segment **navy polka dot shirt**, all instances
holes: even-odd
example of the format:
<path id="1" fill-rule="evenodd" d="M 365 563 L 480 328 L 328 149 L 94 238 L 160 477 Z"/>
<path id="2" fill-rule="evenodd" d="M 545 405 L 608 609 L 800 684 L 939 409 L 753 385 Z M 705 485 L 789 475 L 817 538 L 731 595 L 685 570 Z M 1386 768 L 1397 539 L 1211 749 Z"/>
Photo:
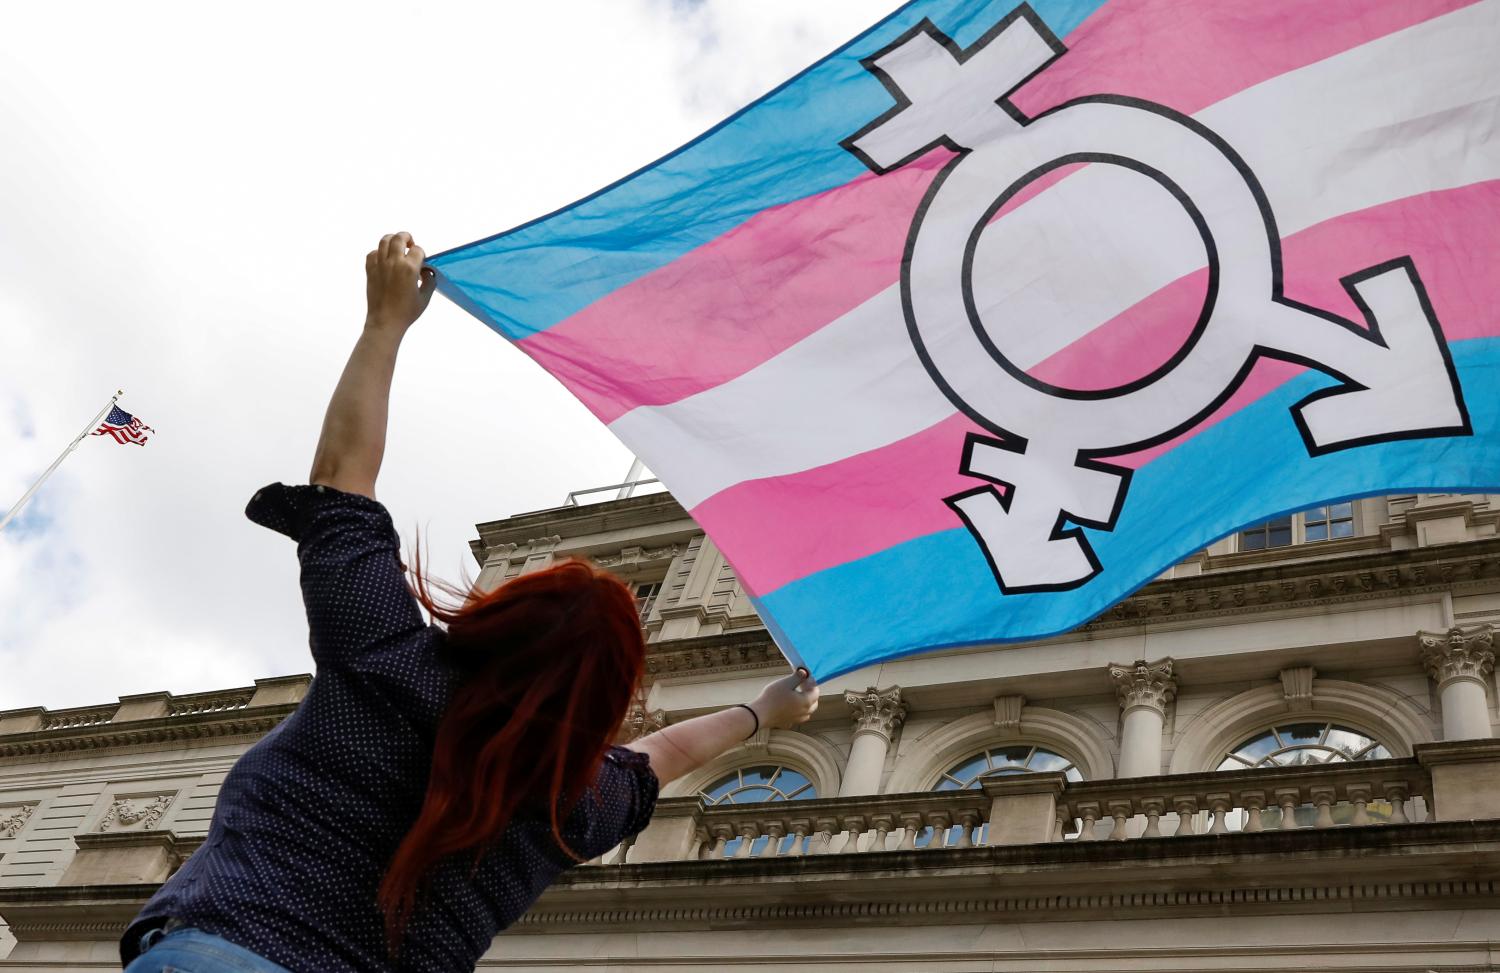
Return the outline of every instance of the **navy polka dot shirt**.
<path id="1" fill-rule="evenodd" d="M 376 891 L 388 862 L 417 813 L 424 797 L 435 730 L 457 676 L 440 658 L 442 631 L 425 623 L 402 575 L 397 534 L 384 507 L 376 501 L 328 488 L 274 484 L 257 493 L 246 511 L 251 520 L 296 539 L 316 677 L 299 709 L 239 758 L 223 783 L 206 841 L 149 901 L 121 941 L 126 963 L 137 954 L 139 936 L 173 918 L 229 940 L 293 971 L 472 971 L 496 934 L 521 916 L 561 871 L 572 864 L 540 817 L 517 817 L 475 871 L 470 858 L 446 860 L 435 868 L 396 962 L 388 957 Z M 584 858 L 596 857 L 644 827 L 654 808 L 658 784 L 645 755 L 611 747 L 594 787 L 564 822 L 563 837 Z"/>

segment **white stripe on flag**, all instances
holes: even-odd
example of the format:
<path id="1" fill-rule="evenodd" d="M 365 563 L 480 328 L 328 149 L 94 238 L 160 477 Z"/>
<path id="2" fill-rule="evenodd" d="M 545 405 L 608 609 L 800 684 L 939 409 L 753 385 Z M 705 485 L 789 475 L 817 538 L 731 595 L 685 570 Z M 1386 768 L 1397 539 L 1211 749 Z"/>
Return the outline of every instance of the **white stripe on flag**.
<path id="1" fill-rule="evenodd" d="M 1213 105 L 1195 116 L 1227 140 L 1246 159 L 1266 190 L 1283 236 L 1349 212 L 1418 194 L 1500 178 L 1500 140 L 1492 136 L 1500 110 L 1500 72 L 1492 67 L 1500 41 L 1500 2 L 1487 0 L 1269 80 Z M 637 408 L 610 425 L 613 431 L 654 469 L 689 509 L 738 481 L 796 473 L 890 444 L 955 413 L 914 357 L 901 313 L 898 288 L 893 286 L 787 350 L 734 380 L 668 405 Z M 1060 277 L 1061 266 L 1037 272 L 1033 228 L 1122 205 L 1144 205 L 1145 193 L 1123 194 L 1117 169 L 1095 165 L 1062 181 L 1005 218 L 1007 232 L 987 235 L 985 265 L 1013 267 L 1004 282 L 985 288 L 986 303 L 1003 302 L 1008 320 L 1026 321 L 1028 309 L 1048 308 L 1047 327 L 1020 328 L 1025 341 L 1005 344 L 1013 360 L 1028 369 L 1161 288 L 1204 265 L 1200 246 L 1152 252 L 1148 273 Z M 1099 241 L 1123 254 L 1142 250 L 1138 237 Z M 1074 314 L 1058 319 L 1060 281 Z M 1107 225 L 1128 228 L 1128 218 Z"/>

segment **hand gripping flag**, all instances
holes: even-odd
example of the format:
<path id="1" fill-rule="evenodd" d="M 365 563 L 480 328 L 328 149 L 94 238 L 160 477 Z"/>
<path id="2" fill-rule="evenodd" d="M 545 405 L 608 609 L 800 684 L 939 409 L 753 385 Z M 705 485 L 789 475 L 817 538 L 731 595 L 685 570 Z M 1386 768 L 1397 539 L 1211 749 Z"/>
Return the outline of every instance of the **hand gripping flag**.
<path id="1" fill-rule="evenodd" d="M 1386 492 L 1500 488 L 1500 138 L 1500 0 L 1032 0 L 917 0 L 700 138 L 610 187 L 546 218 L 434 258 L 441 289 L 553 373 L 647 463 L 724 550 L 783 648 L 822 677 L 927 648 L 1045 637 L 1084 623 L 1192 551 L 1244 525 L 1316 504 Z"/>

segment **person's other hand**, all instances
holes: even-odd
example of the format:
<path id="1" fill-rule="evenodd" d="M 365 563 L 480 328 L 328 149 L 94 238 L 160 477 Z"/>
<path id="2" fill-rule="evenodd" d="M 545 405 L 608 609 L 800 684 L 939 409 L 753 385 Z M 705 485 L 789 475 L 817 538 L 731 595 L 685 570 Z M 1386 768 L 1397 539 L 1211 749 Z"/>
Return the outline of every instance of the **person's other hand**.
<path id="1" fill-rule="evenodd" d="M 424 312 L 434 291 L 435 272 L 423 266 L 425 253 L 412 239 L 410 233 L 401 232 L 384 236 L 375 250 L 366 256 L 367 288 L 367 325 L 404 331 Z"/>
<path id="2" fill-rule="evenodd" d="M 750 704 L 760 721 L 761 727 L 788 728 L 806 722 L 817 709 L 819 694 L 818 686 L 806 669 L 799 668 L 793 674 L 768 684 Z"/>

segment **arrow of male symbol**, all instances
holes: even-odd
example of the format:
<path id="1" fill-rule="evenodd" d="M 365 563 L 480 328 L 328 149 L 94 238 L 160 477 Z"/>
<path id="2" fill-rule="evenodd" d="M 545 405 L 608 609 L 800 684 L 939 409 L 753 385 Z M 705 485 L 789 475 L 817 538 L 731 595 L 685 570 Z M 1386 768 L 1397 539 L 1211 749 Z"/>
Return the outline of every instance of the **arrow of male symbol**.
<path id="1" fill-rule="evenodd" d="M 1283 296 L 1280 242 L 1270 201 L 1249 167 L 1226 141 L 1192 118 L 1153 102 L 1108 94 L 1078 98 L 1029 118 L 1008 100 L 1009 93 L 1066 51 L 1038 17 L 1023 4 L 968 49 L 961 49 L 927 20 L 864 63 L 891 91 L 897 105 L 843 144 L 878 174 L 900 167 L 940 145 L 956 152 L 915 212 L 903 265 L 902 288 L 909 333 L 927 371 L 952 402 L 997 438 L 970 437 L 960 470 L 992 484 L 947 498 L 986 550 L 1003 592 L 1067 589 L 1085 583 L 1102 569 L 1077 524 L 1111 530 L 1124 501 L 1129 472 L 1098 460 L 1166 441 L 1200 421 L 1234 393 L 1259 357 L 1281 358 L 1321 371 L 1340 383 L 1305 398 L 1290 410 L 1310 456 L 1389 440 L 1470 434 L 1469 417 L 1441 329 L 1413 262 L 1401 256 L 1341 280 L 1365 319 L 1363 325 Z M 1157 182 L 1188 212 L 1203 241 L 1210 275 L 1205 303 L 1192 334 L 1173 358 L 1151 375 L 1113 389 L 1084 391 L 1048 385 L 1012 362 L 991 335 L 998 330 L 1045 326 L 1043 321 L 982 321 L 972 282 L 978 239 L 1000 207 L 1028 184 L 1061 167 L 1079 163 L 1119 166 Z"/>

